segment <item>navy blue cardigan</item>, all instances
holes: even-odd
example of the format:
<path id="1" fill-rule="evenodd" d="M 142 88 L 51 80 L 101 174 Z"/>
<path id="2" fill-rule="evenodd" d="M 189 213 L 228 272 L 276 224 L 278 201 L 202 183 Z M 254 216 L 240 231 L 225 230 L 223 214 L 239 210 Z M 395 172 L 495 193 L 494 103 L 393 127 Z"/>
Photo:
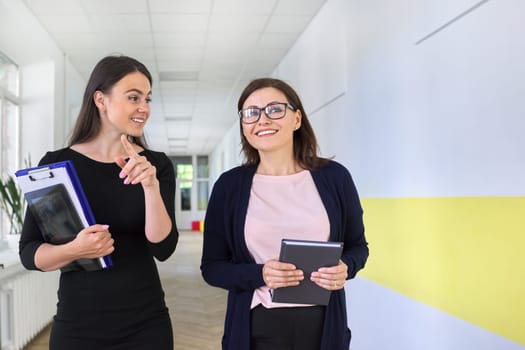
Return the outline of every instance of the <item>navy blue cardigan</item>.
<path id="1" fill-rule="evenodd" d="M 207 209 L 204 226 L 204 238 L 201 270 L 203 277 L 208 284 L 229 290 L 222 346 L 223 350 L 248 350 L 250 346 L 250 307 L 254 289 L 264 285 L 262 274 L 262 264 L 256 264 L 247 248 L 244 237 L 244 227 L 252 182 L 257 166 L 239 166 L 222 174 L 214 185 Z M 337 162 L 330 161 L 327 165 L 317 170 L 310 171 L 328 215 L 330 224 L 330 241 L 344 241 L 342 260 L 348 265 L 348 278 L 353 278 L 359 270 L 363 268 L 368 256 L 368 248 L 364 233 L 361 204 L 354 183 L 348 170 Z M 326 309 L 321 350 L 348 350 L 351 334 L 347 323 L 345 293 L 342 289 L 332 293 Z"/>

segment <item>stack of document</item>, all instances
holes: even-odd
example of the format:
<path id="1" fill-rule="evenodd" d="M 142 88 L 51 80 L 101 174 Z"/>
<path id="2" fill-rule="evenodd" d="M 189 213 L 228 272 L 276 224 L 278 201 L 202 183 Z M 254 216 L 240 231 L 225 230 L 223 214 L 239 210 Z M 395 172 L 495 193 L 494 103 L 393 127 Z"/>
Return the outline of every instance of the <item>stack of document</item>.
<path id="1" fill-rule="evenodd" d="M 63 244 L 73 240 L 81 230 L 96 223 L 73 165 L 72 161 L 64 161 L 41 166 L 19 170 L 15 174 L 19 185 L 28 203 L 28 208 L 34 217 L 45 241 L 51 244 Z M 79 259 L 61 268 L 62 272 L 81 270 L 93 271 L 107 268 L 113 265 L 110 255 L 94 259 Z"/>

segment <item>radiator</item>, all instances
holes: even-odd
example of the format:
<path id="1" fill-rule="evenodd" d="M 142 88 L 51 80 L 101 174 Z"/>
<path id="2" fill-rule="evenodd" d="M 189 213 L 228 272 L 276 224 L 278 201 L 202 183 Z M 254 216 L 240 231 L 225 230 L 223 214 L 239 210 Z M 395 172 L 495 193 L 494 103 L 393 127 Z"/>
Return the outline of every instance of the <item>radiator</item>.
<path id="1" fill-rule="evenodd" d="M 0 350 L 21 350 L 28 343 L 46 326 L 51 322 L 56 310 L 59 271 L 49 272 L 26 271 L 21 265 L 9 266 L 10 271 L 4 271 L 0 283 Z"/>

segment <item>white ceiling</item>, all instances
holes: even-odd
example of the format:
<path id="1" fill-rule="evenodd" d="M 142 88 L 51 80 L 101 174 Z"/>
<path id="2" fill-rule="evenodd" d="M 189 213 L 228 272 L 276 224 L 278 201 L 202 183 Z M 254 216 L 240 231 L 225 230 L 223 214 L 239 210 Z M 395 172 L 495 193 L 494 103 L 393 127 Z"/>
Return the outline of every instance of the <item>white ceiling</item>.
<path id="1" fill-rule="evenodd" d="M 152 111 L 152 116 L 146 128 L 146 136 L 150 147 L 173 155 L 184 154 L 209 154 L 237 119 L 236 102 L 242 88 L 253 78 L 270 75 L 274 69 L 326 0 L 23 0 L 69 58 L 73 65 L 86 80 L 97 61 L 108 54 L 121 53 L 135 57 L 147 66 L 154 77 Z"/>

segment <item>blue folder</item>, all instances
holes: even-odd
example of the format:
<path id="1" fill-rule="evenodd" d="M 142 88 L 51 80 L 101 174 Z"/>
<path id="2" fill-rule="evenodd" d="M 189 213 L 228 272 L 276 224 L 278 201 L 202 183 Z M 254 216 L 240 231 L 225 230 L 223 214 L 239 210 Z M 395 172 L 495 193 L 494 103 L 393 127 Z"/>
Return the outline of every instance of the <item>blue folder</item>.
<path id="1" fill-rule="evenodd" d="M 63 244 L 73 240 L 82 229 L 96 223 L 95 219 L 85 195 L 72 162 L 68 160 L 60 162 L 19 170 L 15 173 L 18 184 L 24 194 L 29 210 L 33 215 L 41 231 L 45 241 L 52 244 Z M 93 271 L 107 268 L 113 265 L 110 255 L 95 259 L 79 259 L 61 268 L 62 272 L 81 270 Z"/>

